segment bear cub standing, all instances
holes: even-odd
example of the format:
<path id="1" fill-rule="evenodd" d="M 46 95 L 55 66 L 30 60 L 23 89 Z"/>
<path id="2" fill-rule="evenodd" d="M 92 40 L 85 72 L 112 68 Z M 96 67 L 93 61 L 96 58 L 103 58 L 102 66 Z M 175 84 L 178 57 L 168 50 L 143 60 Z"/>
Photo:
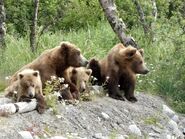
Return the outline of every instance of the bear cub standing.
<path id="1" fill-rule="evenodd" d="M 89 63 L 88 68 L 92 69 L 92 76 L 96 77 L 98 81 L 98 84 L 102 84 L 106 82 L 108 91 L 110 97 L 121 100 L 125 100 L 119 90 L 123 90 L 125 95 L 126 99 L 132 102 L 136 102 L 137 100 L 135 96 L 134 97 L 134 92 L 136 81 L 136 74 L 147 74 L 149 71 L 145 65 L 143 56 L 144 52 L 143 48 L 138 50 L 135 48 L 130 46 L 126 47 L 122 44 L 120 43 L 116 45 L 108 52 L 108 54 L 106 57 L 99 61 L 92 59 Z"/>

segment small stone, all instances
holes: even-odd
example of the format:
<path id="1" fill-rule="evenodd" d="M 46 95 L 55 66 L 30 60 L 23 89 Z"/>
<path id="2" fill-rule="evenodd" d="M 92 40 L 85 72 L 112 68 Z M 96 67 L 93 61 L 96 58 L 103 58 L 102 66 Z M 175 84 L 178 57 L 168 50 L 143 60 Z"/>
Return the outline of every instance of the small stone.
<path id="1" fill-rule="evenodd" d="M 166 139 L 176 139 L 174 136 L 170 135 L 166 135 Z"/>
<path id="2" fill-rule="evenodd" d="M 67 139 L 67 138 L 60 136 L 55 136 L 53 137 L 49 138 L 51 139 Z"/>
<path id="3" fill-rule="evenodd" d="M 117 139 L 124 139 L 126 138 L 122 135 L 118 134 L 116 138 Z"/>
<path id="4" fill-rule="evenodd" d="M 136 135 L 141 136 L 142 135 L 140 129 L 134 124 L 132 125 L 130 125 L 129 128 L 130 132 Z"/>
<path id="5" fill-rule="evenodd" d="M 78 136 L 78 133 L 71 133 L 72 136 Z"/>
<path id="6" fill-rule="evenodd" d="M 161 133 L 161 129 L 157 127 L 153 126 L 152 127 L 152 128 L 155 132 L 160 134 Z"/>
<path id="7" fill-rule="evenodd" d="M 175 137 L 179 138 L 183 138 L 183 133 L 177 128 L 175 129 L 174 129 L 173 133 L 175 136 Z"/>
<path id="8" fill-rule="evenodd" d="M 34 136 L 33 138 L 36 139 L 40 139 L 39 136 L 35 135 Z"/>
<path id="9" fill-rule="evenodd" d="M 107 120 L 108 119 L 110 118 L 109 115 L 103 112 L 101 114 L 103 118 Z"/>
<path id="10" fill-rule="evenodd" d="M 183 130 L 183 134 L 185 135 L 185 127 Z"/>
<path id="11" fill-rule="evenodd" d="M 21 135 L 22 139 L 33 139 L 33 138 L 30 132 L 28 131 L 19 131 L 21 132 L 17 132 Z"/>
<path id="12" fill-rule="evenodd" d="M 179 117 L 176 115 L 175 114 L 172 118 L 173 121 L 178 122 L 179 122 Z"/>
<path id="13" fill-rule="evenodd" d="M 124 138 L 127 139 L 130 137 L 127 135 L 123 135 Z"/>
<path id="14" fill-rule="evenodd" d="M 159 134 L 155 133 L 149 133 L 149 135 L 150 137 L 159 138 Z"/>
<path id="15" fill-rule="evenodd" d="M 101 118 L 99 116 L 98 119 L 99 123 L 101 120 Z"/>
<path id="16" fill-rule="evenodd" d="M 170 117 L 174 116 L 175 112 L 168 107 L 167 105 L 163 105 L 163 113 L 169 116 Z"/>
<path id="17" fill-rule="evenodd" d="M 102 139 L 103 137 L 102 133 L 96 133 L 93 137 L 97 139 Z"/>
<path id="18" fill-rule="evenodd" d="M 126 113 L 128 113 L 130 112 L 126 109 L 124 109 L 125 114 Z"/>
<path id="19" fill-rule="evenodd" d="M 62 118 L 62 115 L 57 115 L 55 116 L 59 119 Z"/>
<path id="20" fill-rule="evenodd" d="M 168 123 L 169 127 L 171 130 L 178 129 L 178 126 L 176 122 L 172 120 L 171 119 Z"/>

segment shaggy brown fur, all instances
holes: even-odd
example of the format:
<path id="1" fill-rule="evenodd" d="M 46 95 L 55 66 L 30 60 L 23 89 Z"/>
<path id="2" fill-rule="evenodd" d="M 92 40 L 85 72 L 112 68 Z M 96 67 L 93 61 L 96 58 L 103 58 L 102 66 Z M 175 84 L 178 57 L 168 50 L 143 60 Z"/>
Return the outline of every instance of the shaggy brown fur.
<path id="1" fill-rule="evenodd" d="M 77 67 L 81 66 L 85 66 L 88 62 L 82 55 L 79 48 L 77 48 L 74 44 L 67 42 L 63 42 L 60 44 L 61 45 L 54 48 L 47 50 L 46 50 L 36 59 L 23 67 L 13 75 L 10 81 L 10 85 L 15 84 L 13 83 L 17 81 L 17 74 L 23 70 L 27 68 L 35 70 L 38 70 L 40 73 L 42 84 L 44 86 L 45 86 L 45 82 L 50 79 L 51 76 L 56 76 L 61 77 L 65 69 L 66 69 L 70 66 Z M 11 96 L 12 94 L 11 92 L 7 92 L 6 96 Z M 69 82 L 69 86 L 72 88 L 73 88 L 71 84 Z"/>
<path id="2" fill-rule="evenodd" d="M 101 83 L 102 83 L 106 82 L 110 98 L 111 97 L 117 99 L 124 100 L 124 99 L 121 93 L 120 95 L 119 89 L 119 85 L 120 86 L 120 90 L 122 90 L 125 92 L 125 96 L 128 100 L 133 102 L 137 101 L 136 97 L 134 96 L 134 92 L 136 81 L 136 74 L 145 74 L 149 72 L 144 63 L 143 54 L 144 53 L 143 49 L 137 50 L 137 49 L 130 46 L 128 47 L 122 46 L 124 45 L 120 43 L 120 44 L 115 45 L 109 52 L 107 56 L 103 59 L 99 61 L 95 60 L 96 59 L 91 60 L 88 67 L 92 69 L 93 71 L 92 76 L 96 77 Z"/>
<path id="3" fill-rule="evenodd" d="M 69 67 L 69 68 L 65 70 L 63 77 L 64 77 L 66 81 L 71 82 L 69 83 L 73 85 L 74 88 L 69 88 L 71 89 L 70 90 L 72 93 L 73 98 L 75 98 L 79 99 L 79 93 L 85 91 L 88 80 L 89 81 L 92 71 L 91 69 L 87 69 L 84 67 L 80 67 L 76 68 L 72 67 Z M 73 92 L 74 90 L 75 87 L 75 90 L 79 91 L 78 92 L 74 94 Z M 71 97 L 71 95 L 68 96 Z M 71 99 L 70 97 L 69 99 Z"/>
<path id="4" fill-rule="evenodd" d="M 30 69 L 24 69 L 23 71 L 19 72 L 17 76 L 18 80 L 13 83 L 11 87 L 10 85 L 6 90 L 8 92 L 12 92 L 16 91 L 17 93 L 16 97 L 17 101 L 17 102 L 24 101 L 28 102 L 31 101 L 32 98 L 36 98 L 38 103 L 37 104 L 37 110 L 39 113 L 43 113 L 46 107 L 46 103 L 43 96 L 42 91 L 42 84 L 40 76 L 39 71 L 34 70 Z"/>

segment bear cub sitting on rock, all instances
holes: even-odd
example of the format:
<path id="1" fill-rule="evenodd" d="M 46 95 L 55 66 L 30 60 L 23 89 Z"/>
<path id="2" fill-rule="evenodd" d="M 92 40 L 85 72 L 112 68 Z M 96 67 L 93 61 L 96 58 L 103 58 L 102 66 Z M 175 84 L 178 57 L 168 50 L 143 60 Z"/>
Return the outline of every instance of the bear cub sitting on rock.
<path id="1" fill-rule="evenodd" d="M 126 47 L 122 44 L 120 43 L 116 45 L 108 52 L 108 53 L 106 57 L 99 61 L 92 59 L 89 63 L 88 68 L 92 69 L 92 76 L 96 77 L 99 85 L 102 84 L 106 83 L 108 91 L 110 97 L 121 100 L 125 100 L 119 90 L 123 90 L 125 95 L 126 99 L 132 102 L 136 102 L 137 100 L 135 96 L 134 97 L 134 92 L 136 81 L 136 74 L 147 74 L 149 71 L 145 65 L 143 56 L 144 52 L 143 48 L 138 50 L 135 48 L 130 46 Z"/>

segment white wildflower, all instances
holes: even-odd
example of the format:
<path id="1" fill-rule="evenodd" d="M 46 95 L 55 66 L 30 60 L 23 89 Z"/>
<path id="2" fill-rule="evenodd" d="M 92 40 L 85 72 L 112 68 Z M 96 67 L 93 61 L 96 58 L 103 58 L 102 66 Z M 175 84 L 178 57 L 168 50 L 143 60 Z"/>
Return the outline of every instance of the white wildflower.
<path id="1" fill-rule="evenodd" d="M 108 81 L 110 77 L 108 76 L 106 76 L 106 81 Z"/>
<path id="2" fill-rule="evenodd" d="M 70 86 L 68 84 L 64 84 L 64 89 L 68 88 Z"/>
<path id="3" fill-rule="evenodd" d="M 63 78 L 58 78 L 60 83 L 63 83 L 65 79 Z"/>
<path id="4" fill-rule="evenodd" d="M 51 76 L 51 80 L 55 80 L 56 78 L 56 76 Z"/>
<path id="5" fill-rule="evenodd" d="M 56 91 L 54 91 L 54 95 L 58 97 L 60 96 L 60 93 Z"/>
<path id="6" fill-rule="evenodd" d="M 95 77 L 92 79 L 95 81 L 99 80 Z"/>
<path id="7" fill-rule="evenodd" d="M 14 94 L 17 94 L 17 91 L 13 91 Z"/>
<path id="8" fill-rule="evenodd" d="M 9 80 L 11 77 L 12 76 L 7 76 L 6 75 L 5 80 Z"/>
<path id="9" fill-rule="evenodd" d="M 53 83 L 49 80 L 46 82 L 49 84 Z"/>

